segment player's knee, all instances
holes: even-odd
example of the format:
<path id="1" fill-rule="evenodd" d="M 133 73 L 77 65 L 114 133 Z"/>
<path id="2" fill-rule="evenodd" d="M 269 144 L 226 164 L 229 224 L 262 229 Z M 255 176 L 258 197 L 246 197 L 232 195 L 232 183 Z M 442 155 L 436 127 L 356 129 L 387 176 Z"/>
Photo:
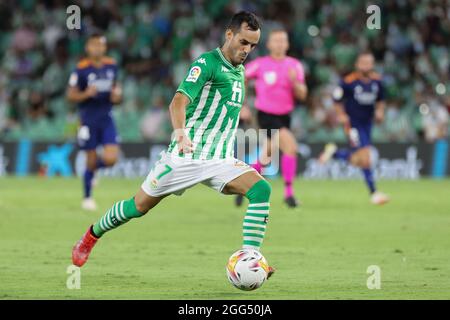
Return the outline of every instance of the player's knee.
<path id="1" fill-rule="evenodd" d="M 246 197 L 252 202 L 266 202 L 270 199 L 271 191 L 272 190 L 271 186 L 265 179 L 261 179 L 253 185 L 250 189 L 246 194 Z"/>
<path id="2" fill-rule="evenodd" d="M 286 151 L 285 154 L 289 156 L 296 156 L 296 152 L 297 148 L 296 145 L 292 145 L 294 146 L 290 146 Z"/>
<path id="3" fill-rule="evenodd" d="M 114 166 L 112 165 L 116 164 L 117 160 L 117 156 L 115 155 L 108 155 L 104 157 L 103 161 L 105 164 L 105 166 Z"/>
<path id="4" fill-rule="evenodd" d="M 262 179 L 261 182 L 262 187 L 260 191 L 261 196 L 267 199 L 269 199 L 271 194 L 272 189 L 271 186 L 266 180 Z"/>
<path id="5" fill-rule="evenodd" d="M 360 167 L 361 163 L 360 158 L 357 154 L 352 154 L 350 158 L 350 164 L 357 167 Z"/>
<path id="6" fill-rule="evenodd" d="M 87 166 L 86 166 L 89 171 L 95 171 L 96 167 L 96 164 L 95 163 L 91 164 L 93 163 L 87 163 Z"/>
<path id="7" fill-rule="evenodd" d="M 350 163 L 355 166 L 361 168 L 366 168 L 367 164 L 367 158 L 365 153 L 363 149 L 360 149 L 352 155 L 350 159 Z"/>
<path id="8" fill-rule="evenodd" d="M 366 158 L 364 157 L 361 162 L 361 167 L 365 169 L 367 169 L 371 167 L 371 163 L 370 158 Z"/>
<path id="9" fill-rule="evenodd" d="M 87 164 L 87 166 L 86 166 L 88 170 L 93 171 L 95 171 L 96 167 L 96 163 L 94 159 L 94 161 L 89 161 L 88 159 Z"/>
<path id="10" fill-rule="evenodd" d="M 370 152 L 368 149 L 364 149 L 361 156 L 361 167 L 365 168 L 364 169 L 372 167 L 371 166 Z"/>
<path id="11" fill-rule="evenodd" d="M 147 213 L 150 209 L 150 207 L 144 201 L 140 201 L 136 196 L 134 200 L 135 204 L 136 210 L 140 212 L 143 215 Z"/>
<path id="12" fill-rule="evenodd" d="M 140 212 L 142 216 L 143 215 L 144 215 L 159 203 L 165 196 L 159 197 L 151 197 L 147 195 L 141 190 L 141 191 L 136 194 L 134 198 L 134 204 L 136 208 L 136 210 Z"/>

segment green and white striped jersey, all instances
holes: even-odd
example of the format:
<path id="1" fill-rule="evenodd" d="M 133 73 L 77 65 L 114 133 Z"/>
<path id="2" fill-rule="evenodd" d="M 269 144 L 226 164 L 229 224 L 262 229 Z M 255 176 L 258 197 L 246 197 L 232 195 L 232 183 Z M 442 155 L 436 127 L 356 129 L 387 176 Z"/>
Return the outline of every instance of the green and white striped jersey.
<path id="1" fill-rule="evenodd" d="M 192 63 L 184 80 L 179 86 L 177 90 L 189 97 L 191 103 L 187 106 L 186 113 L 185 131 L 193 144 L 194 153 L 184 155 L 179 153 L 178 146 L 175 140 L 171 142 L 168 149 L 169 153 L 187 158 L 208 160 L 213 159 L 222 159 L 234 156 L 234 142 L 239 120 L 239 115 L 245 95 L 244 76 L 244 65 L 234 67 L 223 55 L 220 48 L 216 49 L 202 54 L 196 61 Z"/>

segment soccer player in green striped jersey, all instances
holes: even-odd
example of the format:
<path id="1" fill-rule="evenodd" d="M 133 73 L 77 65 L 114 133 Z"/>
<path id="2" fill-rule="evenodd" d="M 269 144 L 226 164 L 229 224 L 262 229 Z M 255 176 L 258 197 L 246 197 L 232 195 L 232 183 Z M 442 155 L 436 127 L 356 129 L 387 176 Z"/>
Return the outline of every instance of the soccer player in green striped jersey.
<path id="1" fill-rule="evenodd" d="M 204 184 L 224 194 L 239 194 L 249 198 L 249 205 L 243 221 L 243 248 L 260 249 L 264 237 L 269 214 L 271 188 L 268 182 L 251 167 L 234 157 L 234 142 L 241 109 L 245 94 L 243 62 L 260 40 L 260 25 L 257 17 L 251 13 L 243 11 L 233 16 L 225 31 L 225 42 L 222 46 L 201 55 L 191 64 L 184 80 L 179 86 L 169 107 L 174 133 L 173 138 L 167 150 L 162 152 L 159 160 L 155 164 L 135 196 L 130 199 L 116 202 L 100 220 L 91 226 L 73 248 L 72 257 L 74 265 L 81 266 L 86 262 L 91 251 L 97 240 L 107 232 L 120 226 L 133 218 L 141 217 L 154 207 L 164 198 L 171 194 L 180 195 L 187 189 L 199 183 Z M 269 275 L 274 273 L 271 267 Z"/>

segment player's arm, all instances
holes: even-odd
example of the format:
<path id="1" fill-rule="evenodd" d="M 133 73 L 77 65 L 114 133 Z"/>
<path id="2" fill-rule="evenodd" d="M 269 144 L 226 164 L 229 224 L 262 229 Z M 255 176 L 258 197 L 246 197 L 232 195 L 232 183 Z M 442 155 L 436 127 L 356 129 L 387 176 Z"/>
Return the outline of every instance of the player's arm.
<path id="1" fill-rule="evenodd" d="M 75 103 L 79 103 L 84 101 L 95 96 L 97 94 L 97 90 L 96 87 L 92 86 L 87 86 L 85 90 L 80 90 L 79 85 L 80 80 L 77 72 L 73 72 L 70 77 L 68 87 L 66 93 L 66 97 L 68 101 Z"/>
<path id="2" fill-rule="evenodd" d="M 122 88 L 120 84 L 115 82 L 111 90 L 110 99 L 111 103 L 116 104 L 118 104 L 122 102 Z"/>
<path id="3" fill-rule="evenodd" d="M 184 94 L 180 92 L 176 92 L 170 104 L 169 109 L 171 121 L 174 131 L 175 138 L 177 142 L 178 146 L 180 152 L 184 153 L 188 153 L 192 152 L 192 143 L 188 136 L 185 133 L 186 109 L 190 102 L 190 98 Z"/>
<path id="4" fill-rule="evenodd" d="M 349 125 L 350 121 L 348 116 L 343 105 L 343 103 L 339 102 L 335 102 L 334 104 L 334 108 L 336 113 L 338 122 L 345 127 Z"/>
<path id="5" fill-rule="evenodd" d="M 344 129 L 346 133 L 350 130 L 350 120 L 345 110 L 343 103 L 343 101 L 345 97 L 346 91 L 345 93 L 346 87 L 346 86 L 344 82 L 342 82 L 334 89 L 333 93 L 334 107 L 336 114 L 338 123 L 342 125 L 343 125 Z"/>
<path id="6" fill-rule="evenodd" d="M 78 88 L 69 86 L 67 90 L 66 95 L 67 99 L 71 102 L 77 103 L 82 102 L 88 99 L 93 97 L 97 94 L 97 90 L 94 86 L 90 86 L 85 89 L 87 90 L 82 91 Z"/>
<path id="7" fill-rule="evenodd" d="M 118 77 L 117 73 L 118 73 L 117 67 L 118 66 L 114 65 L 114 81 L 113 85 L 111 89 L 110 98 L 111 103 L 114 104 L 118 104 L 122 102 L 123 95 L 122 94 L 122 87 L 120 83 L 118 82 L 117 77 Z"/>
<path id="8" fill-rule="evenodd" d="M 289 69 L 288 73 L 292 84 L 293 88 L 294 97 L 299 100 L 301 101 L 305 101 L 307 97 L 308 93 L 308 89 L 305 82 L 304 70 L 300 62 L 298 62 L 295 66 L 294 68 Z"/>
<path id="9" fill-rule="evenodd" d="M 184 79 L 179 86 L 169 107 L 170 114 L 172 125 L 174 130 L 175 138 L 178 144 L 179 152 L 185 153 L 189 153 L 193 151 L 193 146 L 191 141 L 185 132 L 186 112 L 186 108 L 190 103 L 194 102 L 204 86 L 206 82 L 210 80 L 212 76 L 212 70 L 213 66 L 206 56 L 202 55 L 196 61 L 192 63 Z"/>
<path id="10" fill-rule="evenodd" d="M 375 121 L 378 123 L 380 123 L 384 121 L 385 108 L 384 95 L 384 88 L 381 82 L 379 82 L 379 89 L 375 106 Z"/>
<path id="11" fill-rule="evenodd" d="M 375 108 L 375 121 L 378 123 L 380 123 L 384 121 L 385 107 L 385 103 L 384 101 L 380 101 L 376 103 Z"/>
<path id="12" fill-rule="evenodd" d="M 298 82 L 300 81 L 295 80 L 293 84 L 294 96 L 298 99 L 302 101 L 305 101 L 307 97 L 308 93 L 308 89 L 306 85 L 306 84 Z"/>

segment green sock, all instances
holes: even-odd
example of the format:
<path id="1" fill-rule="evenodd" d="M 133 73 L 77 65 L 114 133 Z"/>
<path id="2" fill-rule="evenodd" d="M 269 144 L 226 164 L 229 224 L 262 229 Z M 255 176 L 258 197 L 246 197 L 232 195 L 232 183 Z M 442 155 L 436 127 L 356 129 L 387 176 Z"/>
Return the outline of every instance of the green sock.
<path id="1" fill-rule="evenodd" d="M 143 214 L 136 209 L 134 197 L 132 199 L 116 202 L 98 222 L 94 224 L 93 228 L 93 232 L 97 237 L 101 237 L 104 233 L 110 230 L 114 229 L 123 224 L 127 222 L 133 218 L 141 217 Z"/>
<path id="2" fill-rule="evenodd" d="M 270 206 L 269 199 L 270 201 L 271 185 L 265 180 L 260 180 L 252 186 L 246 195 L 249 201 L 248 208 L 244 219 L 243 228 L 243 248 L 248 248 L 255 249 L 259 251 L 265 235 L 266 227 L 268 220 Z"/>

